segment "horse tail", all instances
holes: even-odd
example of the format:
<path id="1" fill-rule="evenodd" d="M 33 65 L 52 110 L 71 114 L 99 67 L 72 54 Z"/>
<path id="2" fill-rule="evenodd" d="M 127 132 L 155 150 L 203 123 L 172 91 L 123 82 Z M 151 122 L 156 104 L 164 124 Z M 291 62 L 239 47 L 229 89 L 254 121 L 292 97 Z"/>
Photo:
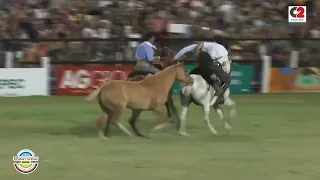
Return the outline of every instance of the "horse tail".
<path id="1" fill-rule="evenodd" d="M 86 102 L 89 103 L 96 99 L 96 98 L 99 94 L 101 89 L 101 87 L 100 87 L 96 89 L 89 94 L 85 99 Z"/>
<path id="2" fill-rule="evenodd" d="M 97 95 L 98 96 L 100 92 L 102 87 L 103 87 L 108 83 L 104 82 L 101 86 L 97 88 L 88 95 L 85 99 L 86 102 L 89 103 L 96 99 Z"/>

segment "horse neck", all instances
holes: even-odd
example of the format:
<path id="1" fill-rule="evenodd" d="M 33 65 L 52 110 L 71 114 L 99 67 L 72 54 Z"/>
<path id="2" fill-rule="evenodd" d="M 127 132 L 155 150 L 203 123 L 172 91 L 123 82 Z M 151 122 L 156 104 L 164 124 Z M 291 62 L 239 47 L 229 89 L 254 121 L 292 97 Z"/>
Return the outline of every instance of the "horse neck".
<path id="1" fill-rule="evenodd" d="M 172 86 L 175 81 L 176 77 L 176 73 L 177 73 L 175 69 L 177 67 L 173 66 L 171 66 L 158 73 L 141 81 L 141 84 L 149 86 L 149 85 L 156 88 L 157 92 L 159 92 L 159 90 L 164 93 L 168 93 Z"/>
<path id="2" fill-rule="evenodd" d="M 171 61 L 170 57 L 167 57 L 163 58 L 162 62 L 163 60 L 163 68 L 169 67 L 171 65 Z"/>
<path id="3" fill-rule="evenodd" d="M 163 50 L 164 57 L 162 61 L 163 61 L 163 64 L 164 68 L 165 68 L 171 65 L 172 59 L 173 59 L 173 55 L 170 48 L 166 47 L 164 47 Z"/>

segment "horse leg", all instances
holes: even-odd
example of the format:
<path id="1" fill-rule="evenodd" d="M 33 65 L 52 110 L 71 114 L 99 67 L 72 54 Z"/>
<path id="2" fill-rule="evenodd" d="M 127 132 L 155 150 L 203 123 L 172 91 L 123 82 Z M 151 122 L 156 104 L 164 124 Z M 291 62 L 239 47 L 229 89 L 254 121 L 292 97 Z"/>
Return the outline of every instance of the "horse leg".
<path id="1" fill-rule="evenodd" d="M 217 113 L 220 119 L 224 121 L 225 124 L 225 129 L 229 131 L 231 131 L 231 127 L 226 120 L 224 120 L 224 117 L 223 112 L 219 105 L 217 103 L 213 105 L 213 107 Z"/>
<path id="2" fill-rule="evenodd" d="M 139 110 L 132 110 L 132 114 L 130 120 L 129 118 L 129 123 L 135 134 L 140 137 L 146 137 L 145 135 L 141 134 L 139 130 L 138 130 L 136 126 L 136 122 L 138 118 L 141 113 L 141 111 Z"/>
<path id="3" fill-rule="evenodd" d="M 169 122 L 164 119 L 166 119 L 166 115 L 165 110 L 163 106 L 161 106 L 154 111 L 156 112 L 158 116 L 158 120 L 160 123 L 153 128 L 152 128 L 151 132 L 155 132 L 161 130 L 159 129 L 163 129 L 167 124 Z"/>
<path id="4" fill-rule="evenodd" d="M 98 130 L 98 136 L 102 139 L 106 139 L 106 136 L 108 136 L 113 114 L 111 109 L 105 105 L 102 101 L 100 97 L 99 96 L 98 102 L 100 107 L 103 112 L 103 114 L 97 122 L 98 127 L 100 124 L 100 128 Z M 102 131 L 105 130 L 105 133 Z"/>
<path id="5" fill-rule="evenodd" d="M 134 136 L 132 134 L 128 129 L 118 122 L 116 124 L 120 130 L 121 130 L 126 134 L 131 137 L 132 136 Z"/>
<path id="6" fill-rule="evenodd" d="M 210 106 L 209 104 L 205 104 L 204 106 L 203 104 L 204 119 L 205 122 L 209 128 L 213 135 L 214 134 L 218 134 L 216 130 L 214 128 L 210 122 L 209 118 L 210 112 Z"/>
<path id="7" fill-rule="evenodd" d="M 186 136 L 190 135 L 186 132 L 186 120 L 188 112 L 188 109 L 192 101 L 190 96 L 186 96 L 182 94 L 181 95 L 181 99 L 182 109 L 179 119 L 180 117 L 180 124 L 179 131 L 180 135 Z"/>
<path id="8" fill-rule="evenodd" d="M 170 109 L 172 110 L 174 117 L 178 118 L 177 119 L 176 121 L 172 120 L 171 122 L 174 122 L 176 126 L 177 131 L 178 130 L 180 126 L 180 121 L 181 121 L 180 117 L 178 113 L 178 110 L 174 103 L 174 101 L 171 95 L 170 97 L 169 97 L 167 102 Z"/>
<path id="9" fill-rule="evenodd" d="M 109 134 L 110 130 L 110 126 L 111 122 L 113 119 L 113 113 L 112 112 L 107 115 L 109 115 L 105 124 L 105 135 L 106 137 L 110 137 Z"/>
<path id="10" fill-rule="evenodd" d="M 236 112 L 236 105 L 234 101 L 229 97 L 225 97 L 225 103 L 223 103 L 227 106 L 231 107 L 229 118 L 230 116 L 230 120 L 231 119 L 235 118 L 237 113 Z"/>
<path id="11" fill-rule="evenodd" d="M 96 120 L 96 124 L 98 129 L 98 137 L 102 139 L 106 139 L 105 135 L 104 134 L 104 128 L 106 127 L 106 123 L 108 119 L 109 115 L 108 117 L 108 114 L 104 113 Z"/>
<path id="12" fill-rule="evenodd" d="M 172 116 L 170 108 L 172 108 L 172 102 L 173 104 L 172 95 L 172 88 L 169 93 L 168 99 L 166 103 L 165 104 L 167 110 L 167 114 L 170 119 Z M 172 119 L 171 122 L 174 122 Z"/>
<path id="13" fill-rule="evenodd" d="M 167 101 L 165 104 L 167 112 L 168 117 L 171 118 L 172 115 L 170 109 L 169 104 Z M 173 121 L 172 120 L 172 122 L 173 122 Z"/>
<path id="14" fill-rule="evenodd" d="M 119 122 L 110 122 L 113 123 L 115 125 L 122 131 L 126 134 L 131 137 L 132 136 L 133 136 L 131 132 Z M 122 116 L 121 115 L 121 111 L 119 112 L 119 109 L 118 112 L 119 114 L 120 112 L 120 115 L 118 116 Z"/>
<path id="15" fill-rule="evenodd" d="M 188 112 L 188 110 L 189 106 L 183 106 L 182 109 L 180 117 L 180 123 L 179 134 L 185 136 L 189 136 L 189 135 L 186 131 L 186 120 Z"/>
<path id="16" fill-rule="evenodd" d="M 115 125 L 122 131 L 129 136 L 133 136 L 128 129 L 123 126 L 119 121 L 120 121 L 120 118 L 124 109 L 125 108 L 121 106 L 118 106 L 114 107 L 111 118 L 107 120 L 113 122 L 114 122 Z M 111 122 L 107 122 L 107 124 L 109 123 Z"/>

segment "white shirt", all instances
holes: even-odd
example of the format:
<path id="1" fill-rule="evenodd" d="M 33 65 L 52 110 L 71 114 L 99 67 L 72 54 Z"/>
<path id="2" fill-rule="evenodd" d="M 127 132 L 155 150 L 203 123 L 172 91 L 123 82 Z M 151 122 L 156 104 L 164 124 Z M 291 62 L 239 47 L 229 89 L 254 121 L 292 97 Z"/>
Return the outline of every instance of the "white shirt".
<path id="1" fill-rule="evenodd" d="M 213 59 L 220 58 L 228 55 L 228 52 L 224 46 L 219 44 L 215 42 L 204 42 L 204 47 L 203 45 L 202 51 L 204 51 L 208 53 L 211 57 Z M 177 55 L 173 58 L 176 59 L 178 59 L 180 57 L 184 54 L 188 52 L 194 51 L 197 45 L 198 44 L 193 44 L 186 47 L 179 51 Z"/>
<path id="2" fill-rule="evenodd" d="M 215 42 L 204 42 L 204 46 L 203 46 L 202 50 L 206 52 L 210 55 L 212 59 L 219 58 L 225 56 L 229 55 L 228 54 L 228 52 L 226 48 L 222 45 Z"/>

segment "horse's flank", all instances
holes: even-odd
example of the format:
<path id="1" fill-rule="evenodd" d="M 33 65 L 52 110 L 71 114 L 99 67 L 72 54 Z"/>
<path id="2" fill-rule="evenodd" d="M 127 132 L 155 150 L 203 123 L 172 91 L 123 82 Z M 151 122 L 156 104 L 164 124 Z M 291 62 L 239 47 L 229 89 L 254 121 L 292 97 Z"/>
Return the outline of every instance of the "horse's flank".
<path id="1" fill-rule="evenodd" d="M 141 81 L 131 81 L 115 80 L 105 84 L 88 95 L 86 99 L 88 102 L 93 101 L 100 92 L 101 98 L 104 102 L 108 102 L 112 106 L 116 105 L 123 106 L 131 109 L 150 110 L 154 110 L 167 101 L 167 97 L 170 90 L 175 80 L 176 74 L 175 76 L 177 65 L 174 65 L 167 68 L 163 71 L 156 74 L 157 75 L 152 75 Z M 141 103 L 135 103 L 139 101 Z"/>

